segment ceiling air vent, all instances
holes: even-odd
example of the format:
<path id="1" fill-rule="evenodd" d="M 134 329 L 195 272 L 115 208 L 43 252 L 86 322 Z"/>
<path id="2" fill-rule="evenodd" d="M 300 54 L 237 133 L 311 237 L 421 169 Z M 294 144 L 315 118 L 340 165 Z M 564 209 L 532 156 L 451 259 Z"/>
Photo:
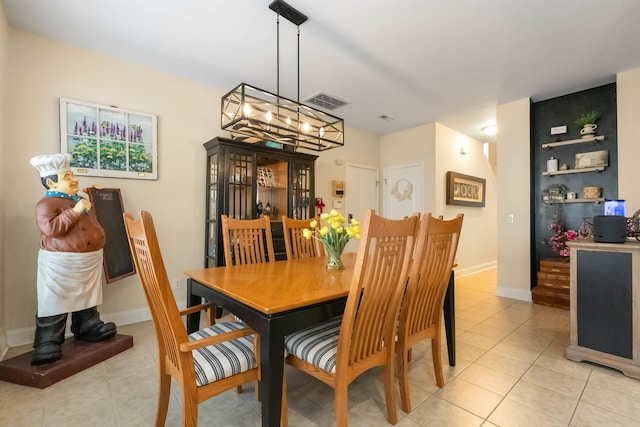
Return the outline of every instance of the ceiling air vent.
<path id="1" fill-rule="evenodd" d="M 305 103 L 309 103 L 328 110 L 333 110 L 338 108 L 344 105 L 348 104 L 348 102 L 329 95 L 321 92 L 317 93 L 303 100 Z"/>
<path id="2" fill-rule="evenodd" d="M 395 118 L 387 115 L 385 115 L 384 114 L 377 117 L 379 118 L 386 121 L 390 121 L 395 120 Z"/>

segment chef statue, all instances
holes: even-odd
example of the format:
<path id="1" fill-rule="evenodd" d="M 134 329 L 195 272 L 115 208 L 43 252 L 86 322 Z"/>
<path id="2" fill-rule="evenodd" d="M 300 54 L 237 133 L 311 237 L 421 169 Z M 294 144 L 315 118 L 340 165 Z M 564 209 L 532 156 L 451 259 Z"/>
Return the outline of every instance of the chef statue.
<path id="1" fill-rule="evenodd" d="M 31 359 L 31 365 L 40 365 L 61 359 L 68 312 L 72 313 L 71 331 L 77 341 L 100 342 L 116 335 L 116 326 L 113 322 L 105 323 L 101 320 L 96 306 L 102 303 L 103 248 L 105 243 L 105 232 L 94 217 L 88 214 L 92 204 L 78 195 L 78 180 L 70 169 L 72 157 L 69 153 L 34 156 L 29 163 L 40 171 L 41 182 L 47 190 L 44 198 L 37 203 L 35 211 L 37 225 L 41 234 L 37 276 L 37 293 L 38 303 L 33 353 Z"/>

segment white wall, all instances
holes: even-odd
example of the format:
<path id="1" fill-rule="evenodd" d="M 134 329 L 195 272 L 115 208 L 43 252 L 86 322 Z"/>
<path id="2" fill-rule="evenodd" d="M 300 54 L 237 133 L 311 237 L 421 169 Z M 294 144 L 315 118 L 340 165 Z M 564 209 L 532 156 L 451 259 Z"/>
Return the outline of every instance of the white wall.
<path id="1" fill-rule="evenodd" d="M 640 209 L 640 175 L 638 171 L 638 159 L 640 159 L 640 128 L 638 120 L 640 116 L 640 69 L 634 69 L 617 74 L 617 98 L 618 138 L 618 186 L 619 198 L 626 200 L 627 215 L 631 216 L 636 210 Z"/>
<path id="2" fill-rule="evenodd" d="M 464 214 L 463 226 L 456 260 L 458 267 L 456 271 L 458 275 L 465 275 L 495 266 L 497 258 L 497 201 L 496 180 L 489 162 L 484 156 L 482 143 L 436 122 L 435 201 L 436 205 L 435 214 L 441 214 L 446 218 L 451 218 L 460 213 Z M 456 172 L 486 179 L 485 207 L 471 207 L 446 204 L 446 175 L 448 171 Z M 462 155 L 459 150 L 463 146 L 466 154 Z"/>
<path id="3" fill-rule="evenodd" d="M 229 136 L 220 130 L 220 98 L 227 89 L 219 89 L 10 28 L 8 48 L 8 78 L 12 86 L 1 104 L 5 108 L 10 107 L 4 137 L 14 143 L 6 147 L 7 164 L 3 171 L 3 177 L 21 177 L 12 181 L 1 210 L 5 215 L 5 270 L 1 282 L 6 284 L 2 295 L 5 305 L 4 321 L 10 345 L 24 344 L 33 340 L 33 328 L 37 302 L 35 281 L 39 235 L 34 218 L 34 206 L 44 193 L 37 171 L 29 165 L 29 159 L 35 155 L 60 151 L 58 99 L 63 97 L 158 115 L 159 180 L 151 181 L 81 177 L 81 188 L 94 183 L 104 186 L 121 188 L 125 209 L 135 215 L 142 209 L 150 211 L 154 217 L 170 280 L 184 278 L 182 271 L 203 267 L 204 194 L 206 153 L 201 144 L 215 136 Z M 345 147 L 322 153 L 316 167 L 317 197 L 329 197 L 331 179 L 344 179 L 344 165 L 336 166 L 335 159 L 377 166 L 379 161 L 378 138 L 374 135 L 347 127 Z M 149 318 L 147 306 L 137 275 L 104 286 L 104 304 L 99 308 L 103 318 L 121 324 Z M 175 290 L 177 300 L 184 300 L 186 289 Z"/>
<path id="4" fill-rule="evenodd" d="M 497 295 L 528 301 L 531 301 L 530 258 L 530 146 L 530 99 L 524 99 L 497 106 L 497 158 L 499 163 L 497 186 L 500 196 L 498 200 L 497 215 L 498 263 L 498 278 Z M 507 223 L 507 215 L 514 215 L 514 223 Z"/>

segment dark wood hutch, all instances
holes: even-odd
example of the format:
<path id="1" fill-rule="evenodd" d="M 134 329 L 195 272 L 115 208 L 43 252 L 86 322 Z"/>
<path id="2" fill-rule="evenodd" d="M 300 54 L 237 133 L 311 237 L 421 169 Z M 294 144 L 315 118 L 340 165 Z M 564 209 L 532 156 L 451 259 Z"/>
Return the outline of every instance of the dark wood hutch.
<path id="1" fill-rule="evenodd" d="M 216 137 L 204 143 L 207 154 L 206 181 L 205 267 L 222 266 L 224 262 L 220 215 L 225 214 L 232 218 L 241 219 L 258 218 L 260 212 L 270 215 L 276 260 L 286 259 L 282 227 L 281 216 L 286 215 L 292 218 L 303 219 L 312 218 L 315 214 L 314 177 L 314 163 L 318 156 L 289 150 L 286 148 L 274 148 L 259 144 L 253 144 L 220 137 Z"/>

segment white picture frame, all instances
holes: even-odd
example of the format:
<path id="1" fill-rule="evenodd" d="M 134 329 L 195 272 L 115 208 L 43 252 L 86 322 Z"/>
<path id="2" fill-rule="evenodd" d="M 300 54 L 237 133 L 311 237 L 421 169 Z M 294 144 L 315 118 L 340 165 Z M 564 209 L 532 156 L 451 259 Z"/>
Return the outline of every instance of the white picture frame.
<path id="1" fill-rule="evenodd" d="M 60 130 L 61 152 L 72 154 L 71 170 L 78 176 L 91 176 L 151 180 L 157 180 L 158 175 L 157 150 L 157 115 L 130 111 L 110 106 L 106 106 L 64 98 L 60 98 Z"/>

